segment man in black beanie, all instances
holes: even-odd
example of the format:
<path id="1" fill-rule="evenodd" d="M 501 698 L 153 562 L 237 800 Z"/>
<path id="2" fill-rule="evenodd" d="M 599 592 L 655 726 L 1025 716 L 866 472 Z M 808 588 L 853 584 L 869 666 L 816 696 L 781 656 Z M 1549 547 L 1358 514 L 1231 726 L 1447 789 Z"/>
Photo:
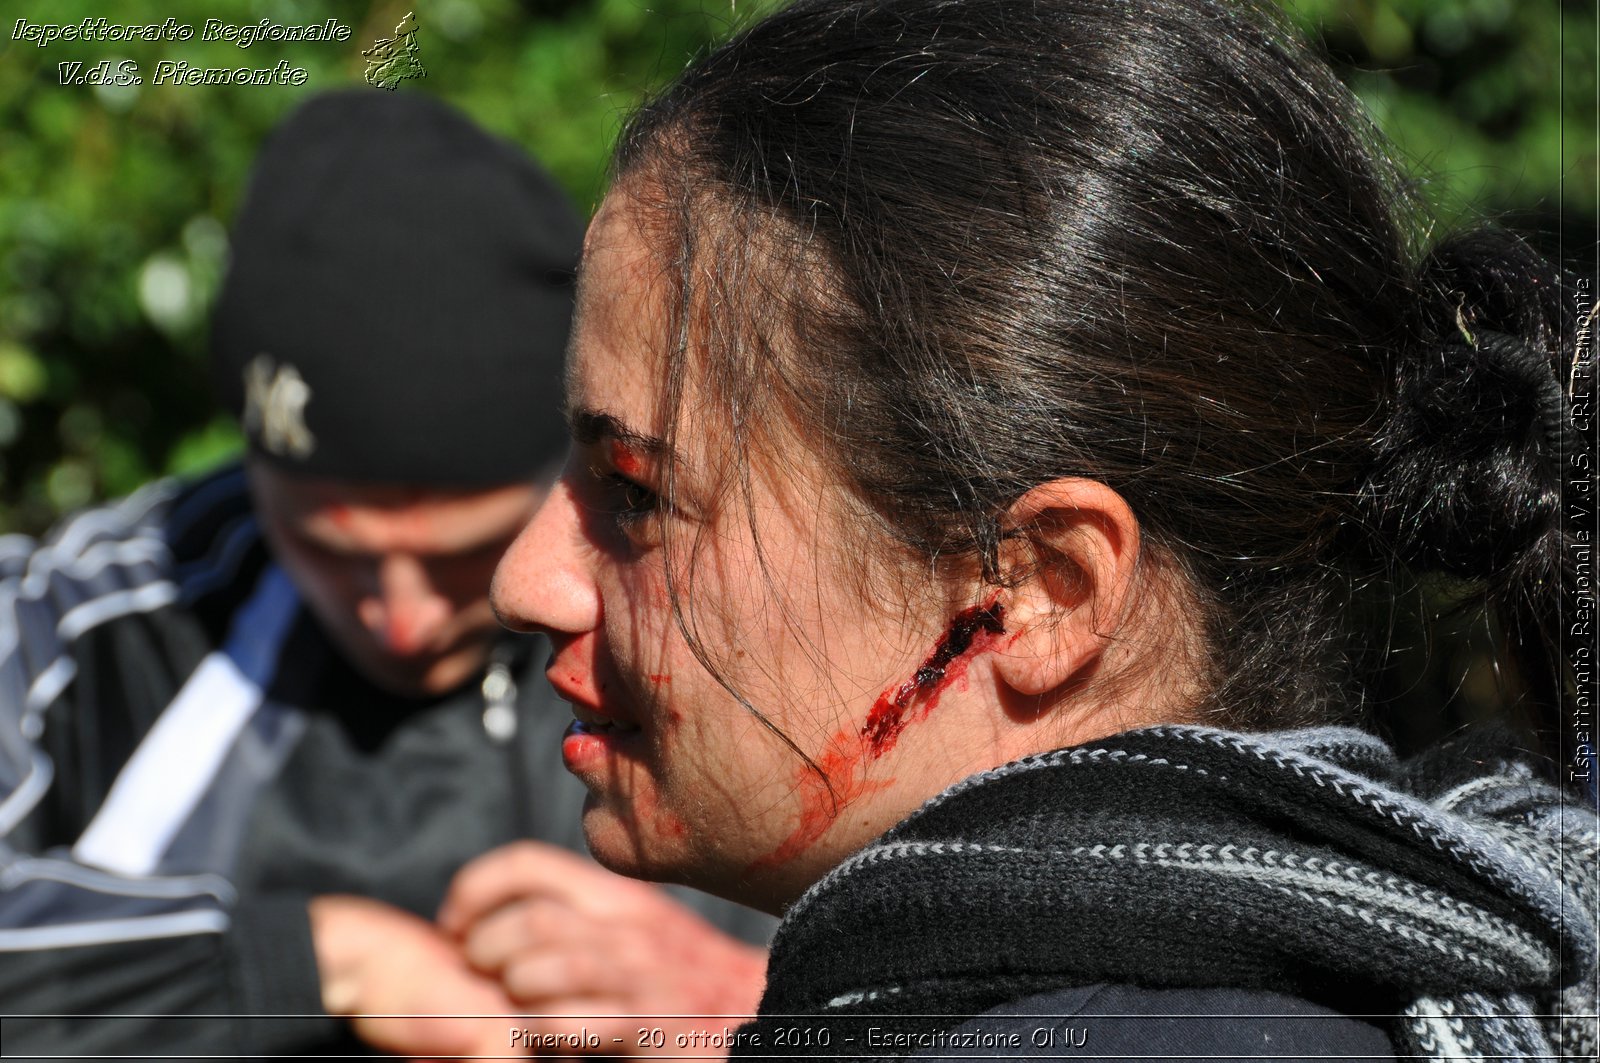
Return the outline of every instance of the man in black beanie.
<path id="1" fill-rule="evenodd" d="M 495 562 L 536 507 L 565 443 L 558 385 L 582 226 L 553 182 L 519 152 L 426 97 L 370 91 L 320 96 L 298 110 L 267 142 L 235 225 L 232 264 L 212 321 L 215 377 L 249 440 L 246 461 L 193 485 L 157 484 L 122 504 L 79 516 L 41 546 L 0 554 L 0 998 L 13 1015 L 106 1017 L 6 1019 L 7 1052 L 288 1056 L 350 1048 L 342 1014 L 565 1012 L 745 1012 L 755 1007 L 765 954 L 704 922 L 761 942 L 771 921 L 717 900 L 641 887 L 544 843 L 581 851 L 581 786 L 559 767 L 560 734 L 571 716 L 542 682 L 539 644 L 496 627 L 486 597 Z M 476 884 L 515 864 L 520 914 L 562 927 L 539 959 L 563 970 L 601 972 L 512 996 L 431 921 L 453 877 L 471 861 Z M 361 1022 L 360 1033 L 384 1048 L 439 1055 L 504 1051 L 529 1020 Z"/>

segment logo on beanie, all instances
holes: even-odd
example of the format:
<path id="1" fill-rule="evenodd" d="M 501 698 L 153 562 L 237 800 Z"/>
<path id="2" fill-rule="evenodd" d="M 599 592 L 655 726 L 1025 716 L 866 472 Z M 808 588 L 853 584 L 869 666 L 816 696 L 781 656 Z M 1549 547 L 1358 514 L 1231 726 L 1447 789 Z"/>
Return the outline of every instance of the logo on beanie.
<path id="1" fill-rule="evenodd" d="M 266 452 L 282 457 L 306 458 L 314 451 L 315 441 L 305 422 L 305 407 L 311 397 L 311 390 L 293 365 L 276 365 L 270 355 L 258 354 L 244 369 L 245 403 L 243 414 L 243 427 Z"/>

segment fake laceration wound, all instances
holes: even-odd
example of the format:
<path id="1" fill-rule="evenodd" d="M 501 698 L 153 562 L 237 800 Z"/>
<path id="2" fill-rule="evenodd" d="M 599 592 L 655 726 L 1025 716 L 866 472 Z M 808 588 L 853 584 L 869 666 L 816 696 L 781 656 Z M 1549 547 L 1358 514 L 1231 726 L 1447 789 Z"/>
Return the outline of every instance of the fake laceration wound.
<path id="1" fill-rule="evenodd" d="M 799 821 L 790 834 L 771 852 L 752 863 L 751 872 L 778 867 L 794 859 L 822 837 L 835 822 L 841 810 L 862 797 L 890 786 L 892 778 L 868 778 L 863 765 L 886 754 L 911 722 L 928 717 L 943 691 L 964 677 L 969 662 L 992 647 L 1004 633 L 1004 607 L 996 600 L 958 612 L 931 652 L 908 679 L 880 695 L 862 727 L 837 731 L 812 763 L 798 768 L 795 783 L 800 795 Z M 914 718 L 910 710 L 921 709 Z"/>
<path id="2" fill-rule="evenodd" d="M 932 708 L 941 692 L 962 675 L 970 658 L 990 646 L 996 637 L 1004 633 L 1004 606 L 995 600 L 985 605 L 973 606 L 957 614 L 929 656 L 905 682 L 880 696 L 869 714 L 861 733 L 873 758 L 880 757 L 891 749 L 908 722 L 907 712 L 918 698 L 925 698 L 924 715 Z"/>

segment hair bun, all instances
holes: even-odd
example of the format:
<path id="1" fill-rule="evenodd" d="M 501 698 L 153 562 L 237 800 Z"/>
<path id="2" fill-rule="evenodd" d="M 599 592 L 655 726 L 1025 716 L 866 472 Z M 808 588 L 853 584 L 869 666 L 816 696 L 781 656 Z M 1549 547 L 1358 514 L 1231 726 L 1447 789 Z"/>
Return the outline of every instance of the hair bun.
<path id="1" fill-rule="evenodd" d="M 1574 443 L 1568 427 L 1564 388 L 1557 374 L 1562 334 L 1559 274 L 1518 239 L 1498 232 L 1477 232 L 1440 247 L 1423 266 L 1420 288 L 1428 321 L 1417 330 L 1424 339 L 1396 367 L 1396 391 L 1390 418 L 1377 437 L 1376 460 L 1362 492 L 1376 532 L 1386 549 L 1417 568 L 1498 585 L 1513 571 L 1559 563 L 1561 462 Z"/>
<path id="2" fill-rule="evenodd" d="M 1552 477 L 1559 482 L 1561 475 L 1561 458 L 1573 447 L 1575 435 L 1569 422 L 1565 391 L 1559 378 L 1542 351 L 1521 338 L 1490 330 L 1485 330 L 1475 336 L 1468 335 L 1469 342 L 1488 362 L 1492 374 L 1505 378 L 1534 401 L 1543 431 L 1543 454 Z"/>

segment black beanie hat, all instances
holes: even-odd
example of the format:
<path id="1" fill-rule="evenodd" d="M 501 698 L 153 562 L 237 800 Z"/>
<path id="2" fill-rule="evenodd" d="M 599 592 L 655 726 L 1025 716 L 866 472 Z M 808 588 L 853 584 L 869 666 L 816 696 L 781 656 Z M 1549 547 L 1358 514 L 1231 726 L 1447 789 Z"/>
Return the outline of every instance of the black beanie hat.
<path id="1" fill-rule="evenodd" d="M 233 229 L 231 265 L 212 320 L 213 364 L 220 396 L 241 419 L 253 453 L 291 472 L 370 482 L 467 487 L 529 480 L 561 454 L 567 437 L 560 411 L 563 355 L 572 311 L 572 276 L 581 246 L 582 225 L 560 188 L 519 149 L 485 133 L 451 108 L 426 96 L 371 90 L 335 92 L 309 100 L 272 134 L 262 151 Z"/>

